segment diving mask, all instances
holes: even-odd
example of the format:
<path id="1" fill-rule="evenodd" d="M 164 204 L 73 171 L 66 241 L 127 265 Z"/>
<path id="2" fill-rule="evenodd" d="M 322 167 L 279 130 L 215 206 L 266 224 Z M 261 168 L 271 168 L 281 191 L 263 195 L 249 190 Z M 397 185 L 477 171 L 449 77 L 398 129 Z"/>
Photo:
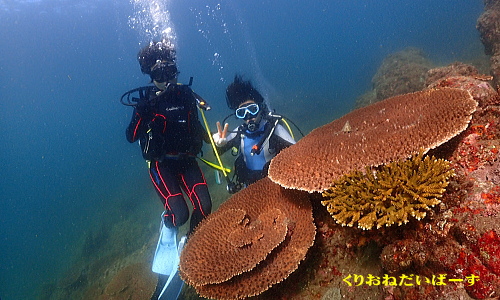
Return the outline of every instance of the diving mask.
<path id="1" fill-rule="evenodd" d="M 170 61 L 162 60 L 157 60 L 155 64 L 151 67 L 150 75 L 151 79 L 157 82 L 166 82 L 176 78 L 178 73 L 177 68 L 174 62 Z"/>
<path id="2" fill-rule="evenodd" d="M 236 117 L 240 119 L 245 119 L 250 117 L 255 116 L 259 113 L 260 109 L 258 104 L 252 103 L 238 108 L 235 112 Z"/>

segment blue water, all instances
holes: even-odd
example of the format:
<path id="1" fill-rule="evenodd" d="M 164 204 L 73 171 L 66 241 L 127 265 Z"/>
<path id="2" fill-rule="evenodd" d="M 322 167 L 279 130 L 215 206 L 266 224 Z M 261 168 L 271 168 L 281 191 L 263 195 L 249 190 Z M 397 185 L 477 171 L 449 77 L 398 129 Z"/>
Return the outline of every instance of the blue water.
<path id="1" fill-rule="evenodd" d="M 2 300 L 36 299 L 39 287 L 44 283 L 55 281 L 68 267 L 78 249 L 80 237 L 94 225 L 117 218 L 124 199 L 148 193 L 152 187 L 141 184 L 147 177 L 137 146 L 125 142 L 124 131 L 130 117 L 130 109 L 119 104 L 119 96 L 128 89 L 147 84 L 149 79 L 140 73 L 135 57 L 139 48 L 151 38 L 143 29 L 131 25 L 130 17 L 137 14 L 137 5 L 119 0 L 64 1 L 60 0 L 0 1 L 0 205 L 0 296 Z M 194 89 L 208 100 L 213 108 L 208 117 L 212 125 L 230 112 L 225 106 L 224 89 L 237 71 L 252 79 L 268 98 L 271 106 L 294 120 L 305 132 L 338 117 L 352 109 L 356 98 L 371 88 L 371 78 L 385 56 L 410 46 L 423 49 L 432 60 L 443 64 L 455 61 L 472 59 L 483 51 L 474 24 L 484 8 L 480 0 L 348 0 L 191 1 L 169 0 L 164 3 L 170 13 L 170 22 L 175 32 L 181 81 L 186 82 L 194 75 Z"/>

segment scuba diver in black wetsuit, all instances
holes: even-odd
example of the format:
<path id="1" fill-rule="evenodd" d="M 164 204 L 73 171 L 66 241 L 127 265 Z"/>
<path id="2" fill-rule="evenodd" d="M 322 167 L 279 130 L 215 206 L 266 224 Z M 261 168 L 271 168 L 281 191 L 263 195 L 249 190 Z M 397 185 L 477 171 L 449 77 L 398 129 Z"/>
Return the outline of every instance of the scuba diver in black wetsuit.
<path id="1" fill-rule="evenodd" d="M 182 192 L 188 196 L 193 208 L 190 223 L 190 233 L 199 222 L 211 212 L 212 206 L 211 199 L 205 179 L 196 161 L 196 155 L 200 153 L 203 141 L 209 142 L 209 136 L 200 123 L 197 108 L 209 109 L 201 98 L 187 85 L 177 84 L 176 50 L 169 41 L 165 40 L 159 42 L 152 42 L 138 52 L 138 59 L 142 72 L 150 76 L 154 86 L 143 87 L 125 93 L 122 97 L 122 103 L 135 107 L 132 119 L 126 131 L 127 140 L 132 143 L 139 140 L 143 156 L 148 161 L 151 180 L 164 206 L 160 236 L 153 263 L 153 272 L 160 274 L 157 289 L 151 299 L 176 299 L 182 285 L 175 296 L 163 296 L 171 280 L 176 274 L 178 259 L 178 243 L 182 244 L 177 238 L 178 227 L 184 224 L 189 218 L 189 210 Z M 130 99 L 132 92 L 140 96 Z M 123 102 L 124 97 L 128 98 L 128 103 Z"/>
<path id="2" fill-rule="evenodd" d="M 282 120 L 282 116 L 270 112 L 267 107 L 262 96 L 252 85 L 250 81 L 244 81 L 241 76 L 236 75 L 233 82 L 226 88 L 226 99 L 229 108 L 235 111 L 236 117 L 244 121 L 244 123 L 228 134 L 228 124 L 224 124 L 224 129 L 221 128 L 221 124 L 217 121 L 218 132 L 213 135 L 214 141 L 221 153 L 233 148 L 237 149 L 238 156 L 235 161 L 235 177 L 234 181 L 229 181 L 228 186 L 228 192 L 234 193 L 252 183 L 266 176 L 270 160 L 283 149 L 295 143 L 295 141 L 286 129 L 280 124 Z"/>

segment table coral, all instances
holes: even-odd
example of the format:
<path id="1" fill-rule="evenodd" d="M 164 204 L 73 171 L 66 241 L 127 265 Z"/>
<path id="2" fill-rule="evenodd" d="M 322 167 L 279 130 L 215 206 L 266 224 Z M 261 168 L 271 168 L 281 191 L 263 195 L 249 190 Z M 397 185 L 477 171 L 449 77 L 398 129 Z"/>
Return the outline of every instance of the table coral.
<path id="1" fill-rule="evenodd" d="M 405 159 L 417 154 L 422 147 L 425 152 L 447 142 L 467 128 L 477 104 L 468 91 L 454 88 L 443 88 L 396 96 L 353 111 L 334 121 L 314 130 L 296 143 L 280 152 L 271 162 L 269 168 L 269 178 L 286 188 L 304 190 L 310 192 L 322 192 L 330 187 L 332 182 L 343 175 L 358 170 L 362 170 L 367 166 L 377 166 L 401 159 Z M 347 123 L 351 129 L 346 131 Z"/>
<path id="2" fill-rule="evenodd" d="M 187 283 L 195 288 L 197 293 L 204 297 L 220 299 L 240 299 L 261 294 L 275 284 L 282 281 L 298 268 L 315 239 L 315 227 L 313 222 L 312 207 L 307 193 L 294 190 L 287 190 L 276 184 L 267 178 L 263 178 L 234 195 L 219 207 L 219 209 L 203 220 L 190 237 L 181 254 L 179 267 L 181 276 Z"/>

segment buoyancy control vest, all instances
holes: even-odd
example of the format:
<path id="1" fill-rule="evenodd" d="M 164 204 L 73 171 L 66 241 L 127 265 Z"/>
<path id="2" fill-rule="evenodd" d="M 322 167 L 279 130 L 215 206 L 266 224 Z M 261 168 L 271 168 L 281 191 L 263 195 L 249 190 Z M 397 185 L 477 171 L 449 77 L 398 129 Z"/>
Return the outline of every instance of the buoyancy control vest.
<path id="1" fill-rule="evenodd" d="M 190 87 L 186 85 L 170 85 L 164 92 L 154 88 L 149 91 L 146 99 L 142 99 L 139 101 L 148 101 L 146 105 L 151 113 L 149 120 L 145 120 L 147 127 L 145 134 L 141 136 L 140 141 L 141 147 L 143 151 L 143 157 L 148 160 L 160 160 L 166 155 L 176 155 L 185 154 L 196 155 L 201 152 L 204 131 L 198 117 L 196 100 Z"/>

